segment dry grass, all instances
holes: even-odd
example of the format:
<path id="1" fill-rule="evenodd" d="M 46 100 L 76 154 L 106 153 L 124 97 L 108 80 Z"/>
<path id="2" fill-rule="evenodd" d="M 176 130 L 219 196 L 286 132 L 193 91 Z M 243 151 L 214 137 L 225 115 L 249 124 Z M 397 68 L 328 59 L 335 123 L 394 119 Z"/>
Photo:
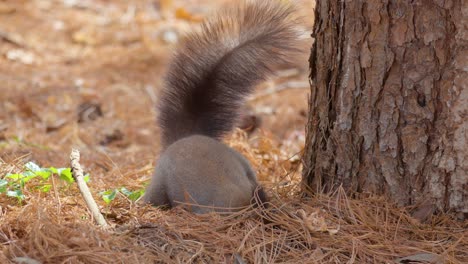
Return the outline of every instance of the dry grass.
<path id="1" fill-rule="evenodd" d="M 228 144 L 242 152 L 252 163 L 272 199 L 272 207 L 267 210 L 249 208 L 231 216 L 210 215 L 198 216 L 176 209 L 168 211 L 137 205 L 120 195 L 108 206 L 99 198 L 98 191 L 124 186 L 133 191 L 142 188 L 149 178 L 159 150 L 158 130 L 154 123 L 154 102 L 172 45 L 164 39 L 164 32 L 176 32 L 189 29 L 214 6 L 210 1 L 198 0 L 159 1 L 173 5 L 162 5 L 162 17 L 155 15 L 154 0 L 83 1 L 77 6 L 65 5 L 74 1 L 50 0 L 9 0 L 0 2 L 0 178 L 9 173 L 21 172 L 26 162 L 33 161 L 42 166 L 68 167 L 68 157 L 71 147 L 78 147 L 82 153 L 81 163 L 91 175 L 90 187 L 107 219 L 116 229 L 110 232 L 97 229 L 77 189 L 56 179 L 52 191 L 44 193 L 34 189 L 38 182 L 27 184 L 24 191 L 27 198 L 22 204 L 0 193 L 0 263 L 20 262 L 21 257 L 46 263 L 327 263 L 391 263 L 399 257 L 427 252 L 440 256 L 440 263 L 468 263 L 468 222 L 456 222 L 450 215 L 435 216 L 426 223 L 421 223 L 409 215 L 406 208 L 398 208 L 379 197 L 348 198 L 342 191 L 328 195 L 316 195 L 306 199 L 298 196 L 301 166 L 298 158 L 303 145 L 308 89 L 290 89 L 272 93 L 267 89 L 292 83 L 307 83 L 307 46 L 297 68 L 263 85 L 249 103 L 249 110 L 262 119 L 262 127 L 249 136 L 237 130 L 226 139 Z M 94 119 L 78 121 L 79 109 L 85 105 L 96 105 L 103 112 Z M 304 15 L 310 14 L 312 2 L 304 0 Z"/>

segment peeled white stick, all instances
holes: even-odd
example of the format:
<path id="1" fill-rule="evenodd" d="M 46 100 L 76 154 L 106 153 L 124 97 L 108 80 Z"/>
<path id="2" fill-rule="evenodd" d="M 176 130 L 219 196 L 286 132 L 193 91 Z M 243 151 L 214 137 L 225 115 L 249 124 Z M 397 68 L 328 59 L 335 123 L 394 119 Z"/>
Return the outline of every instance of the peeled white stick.
<path id="1" fill-rule="evenodd" d="M 105 228 L 109 227 L 103 216 L 100 211 L 89 189 L 84 180 L 83 171 L 79 162 L 80 158 L 80 153 L 77 149 L 72 149 L 70 156 L 70 160 L 72 173 L 74 178 L 83 197 L 97 224 L 102 227 Z"/>

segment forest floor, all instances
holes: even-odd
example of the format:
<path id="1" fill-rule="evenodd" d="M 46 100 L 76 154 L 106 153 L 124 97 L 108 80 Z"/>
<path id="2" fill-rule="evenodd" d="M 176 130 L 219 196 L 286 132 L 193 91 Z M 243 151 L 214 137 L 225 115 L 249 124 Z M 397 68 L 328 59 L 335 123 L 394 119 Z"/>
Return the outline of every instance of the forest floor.
<path id="1" fill-rule="evenodd" d="M 301 16 L 305 16 L 303 52 L 295 57 L 295 66 L 278 70 L 277 76 L 260 85 L 243 110 L 242 125 L 224 140 L 246 156 L 255 168 L 260 182 L 265 186 L 272 201 L 272 209 L 266 210 L 249 208 L 235 215 L 193 215 L 179 209 L 165 211 L 135 203 L 131 195 L 138 195 L 148 182 L 159 153 L 159 132 L 155 121 L 158 90 L 174 45 L 183 33 L 194 27 L 223 1 L 190 0 L 2 0 L 0 7 L 0 263 L 278 263 L 468 263 L 468 223 L 455 220 L 451 215 L 438 215 L 424 220 L 410 215 L 411 208 L 398 208 L 381 197 L 367 196 L 349 198 L 341 189 L 332 194 L 317 194 L 305 199 L 299 195 L 301 168 L 300 155 L 303 148 L 309 89 L 307 60 L 312 41 L 310 34 L 312 27 L 314 2 L 310 0 L 299 0 Z M 45 168 L 68 168 L 71 148 L 80 149 L 82 166 L 90 176 L 89 187 L 112 229 L 107 231 L 96 227 L 77 187 L 54 175 L 48 177 L 22 178 L 22 183 L 14 182 L 14 177 L 27 177 L 32 164 Z M 265 224 L 258 215 L 268 218 L 271 223 Z"/>

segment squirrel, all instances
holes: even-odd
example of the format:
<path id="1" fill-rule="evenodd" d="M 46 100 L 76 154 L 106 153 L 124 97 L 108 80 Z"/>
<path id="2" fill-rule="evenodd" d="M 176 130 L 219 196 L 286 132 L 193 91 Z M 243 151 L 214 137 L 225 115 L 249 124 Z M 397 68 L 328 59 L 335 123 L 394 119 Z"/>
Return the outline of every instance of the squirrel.
<path id="1" fill-rule="evenodd" d="M 288 62 L 288 54 L 296 50 L 295 45 L 298 36 L 293 6 L 281 1 L 263 1 L 251 2 L 247 1 L 233 7 L 226 7 L 202 24 L 201 29 L 188 34 L 181 41 L 173 57 L 164 79 L 165 83 L 160 95 L 158 108 L 159 112 L 158 121 L 161 130 L 162 152 L 156 166 L 155 171 L 143 197 L 143 201 L 152 205 L 173 207 L 181 203 L 190 211 L 195 213 L 220 212 L 233 212 L 250 205 L 265 206 L 267 201 L 266 194 L 257 181 L 254 171 L 246 158 L 220 141 L 223 135 L 232 130 L 239 116 L 240 109 L 246 98 L 260 82 L 273 73 L 275 67 Z"/>

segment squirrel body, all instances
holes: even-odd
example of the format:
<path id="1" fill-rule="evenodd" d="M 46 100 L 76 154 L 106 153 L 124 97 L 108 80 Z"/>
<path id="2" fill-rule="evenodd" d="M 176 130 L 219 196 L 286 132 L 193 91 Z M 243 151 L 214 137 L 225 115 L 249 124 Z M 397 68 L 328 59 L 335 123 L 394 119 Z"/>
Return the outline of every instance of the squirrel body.
<path id="1" fill-rule="evenodd" d="M 214 210 L 219 211 L 234 210 L 250 204 L 254 192 L 258 185 L 255 174 L 248 162 L 241 154 L 216 140 L 206 136 L 194 135 L 182 139 L 169 146 L 159 159 L 152 181 L 146 192 L 150 196 L 146 196 L 147 200 L 157 205 L 167 205 L 173 207 L 180 203 L 190 210 L 196 213 L 206 213 Z"/>
<path id="2" fill-rule="evenodd" d="M 226 8 L 201 25 L 201 30 L 193 32 L 183 39 L 172 60 L 165 78 L 165 85 L 160 96 L 158 121 L 161 128 L 161 135 L 163 150 L 150 183 L 145 192 L 144 201 L 157 206 L 167 206 L 172 207 L 182 203 L 189 210 L 196 213 L 235 211 L 250 204 L 255 200 L 257 205 L 267 202 L 265 193 L 258 183 L 254 171 L 246 158 L 236 151 L 219 141 L 224 134 L 232 130 L 239 115 L 239 110 L 245 99 L 253 90 L 255 86 L 273 72 L 273 67 L 287 62 L 287 53 L 295 50 L 294 45 L 297 38 L 292 7 L 280 1 L 261 1 L 257 2 L 245 2 L 232 8 Z"/>

